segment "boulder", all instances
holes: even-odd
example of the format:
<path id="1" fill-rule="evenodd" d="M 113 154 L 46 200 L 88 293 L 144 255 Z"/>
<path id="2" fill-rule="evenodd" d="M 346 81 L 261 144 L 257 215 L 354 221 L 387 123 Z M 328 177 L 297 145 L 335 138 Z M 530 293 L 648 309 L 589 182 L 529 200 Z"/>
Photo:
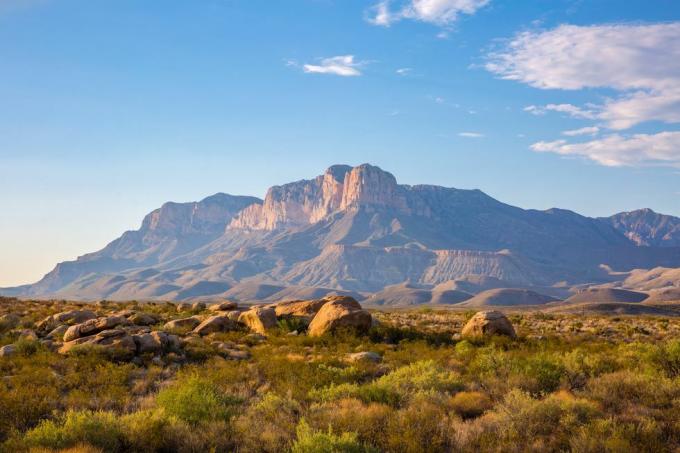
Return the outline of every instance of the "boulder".
<path id="1" fill-rule="evenodd" d="M 350 297 L 341 297 L 335 296 L 330 298 L 331 300 L 322 306 L 309 325 L 308 332 L 310 336 L 320 336 L 338 329 L 350 329 L 360 331 L 366 331 L 371 328 L 372 321 L 372 317 L 368 311 L 361 309 L 360 304 Z"/>
<path id="2" fill-rule="evenodd" d="M 100 348 L 104 351 L 118 358 L 130 358 L 136 354 L 137 346 L 132 336 L 128 335 L 124 330 L 118 329 L 111 330 L 105 330 L 91 336 L 78 338 L 74 340 L 64 343 L 61 347 L 58 352 L 62 354 L 67 354 L 71 352 L 76 348 L 84 346 L 88 346 Z"/>
<path id="3" fill-rule="evenodd" d="M 82 337 L 86 337 L 103 331 L 112 329 L 120 325 L 127 324 L 128 322 L 126 318 L 122 316 L 108 316 L 89 320 L 79 324 L 74 325 L 68 328 L 64 334 L 63 341 L 68 342 Z"/>
<path id="4" fill-rule="evenodd" d="M 16 354 L 17 350 L 16 346 L 12 344 L 10 344 L 0 347 L 0 357 L 10 357 Z"/>
<path id="5" fill-rule="evenodd" d="M 152 353 L 158 353 L 168 349 L 179 349 L 179 339 L 177 336 L 168 334 L 160 331 L 153 331 L 155 332 L 145 333 L 133 336 L 133 339 L 137 347 L 137 354 Z"/>
<path id="6" fill-rule="evenodd" d="M 515 331 L 511 323 L 503 313 L 498 311 L 482 311 L 475 314 L 467 323 L 464 327 L 461 333 L 462 337 L 479 337 L 497 335 L 503 335 L 512 338 L 516 337 Z"/>
<path id="7" fill-rule="evenodd" d="M 197 301 L 199 302 L 196 302 L 192 303 L 191 308 L 192 306 L 192 310 L 194 310 L 198 311 L 203 310 L 206 308 L 206 304 L 203 302 Z"/>
<path id="8" fill-rule="evenodd" d="M 276 313 L 274 309 L 269 307 L 254 307 L 240 314 L 238 321 L 239 322 L 245 325 L 252 331 L 256 333 L 265 334 L 267 330 L 276 327 L 277 325 Z"/>
<path id="9" fill-rule="evenodd" d="M 233 311 L 228 311 L 223 313 L 223 315 L 236 322 L 238 322 L 238 320 L 242 312 L 242 311 L 235 310 Z"/>
<path id="10" fill-rule="evenodd" d="M 382 357 L 377 353 L 368 351 L 369 352 L 363 352 L 351 353 L 346 356 L 346 361 L 351 363 L 362 362 L 367 362 L 378 363 L 382 361 Z"/>
<path id="11" fill-rule="evenodd" d="M 46 338 L 55 339 L 59 338 L 59 339 L 63 338 L 63 336 L 68 329 L 70 327 L 66 325 L 60 325 L 54 329 L 49 332 L 46 336 Z"/>
<path id="12" fill-rule="evenodd" d="M 166 323 L 163 327 L 164 330 L 192 330 L 201 323 L 200 319 L 196 317 L 189 317 L 185 318 L 172 320 Z"/>
<path id="13" fill-rule="evenodd" d="M 136 312 L 132 314 L 127 318 L 131 323 L 136 325 L 143 326 L 147 326 L 155 324 L 159 321 L 158 317 L 154 315 L 142 312 Z"/>
<path id="14" fill-rule="evenodd" d="M 319 299 L 315 300 L 288 301 L 279 303 L 275 305 L 275 312 L 277 317 L 293 317 L 311 321 L 311 320 L 328 300 L 324 299 Z"/>
<path id="15" fill-rule="evenodd" d="M 230 301 L 224 301 L 222 302 L 216 303 L 209 306 L 208 309 L 211 311 L 231 311 L 236 309 L 238 305 L 234 302 Z"/>
<path id="16" fill-rule="evenodd" d="M 217 315 L 209 317 L 205 320 L 194 329 L 192 333 L 203 336 L 211 333 L 235 330 L 237 329 L 237 323 L 223 315 Z"/>
<path id="17" fill-rule="evenodd" d="M 36 324 L 36 329 L 43 331 L 50 331 L 62 324 L 76 324 L 85 322 L 96 318 L 97 316 L 95 313 L 89 310 L 72 310 L 51 315 Z"/>
<path id="18" fill-rule="evenodd" d="M 192 305 L 189 303 L 184 302 L 182 303 L 177 304 L 177 310 L 178 312 L 182 312 L 191 311 L 192 309 Z"/>

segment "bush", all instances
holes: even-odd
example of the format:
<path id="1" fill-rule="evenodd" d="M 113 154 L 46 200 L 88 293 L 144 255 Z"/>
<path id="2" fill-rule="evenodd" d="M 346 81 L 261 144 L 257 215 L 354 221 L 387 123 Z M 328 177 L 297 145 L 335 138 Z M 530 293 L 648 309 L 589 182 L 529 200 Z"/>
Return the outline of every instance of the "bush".
<path id="1" fill-rule="evenodd" d="M 61 449 L 73 447 L 79 444 L 86 444 L 103 449 L 108 452 L 120 450 L 123 443 L 123 437 L 118 420 L 114 414 L 109 412 L 75 411 L 69 411 L 55 420 L 47 420 L 42 422 L 35 428 L 27 432 L 25 436 L 26 443 L 30 446 L 54 449 Z"/>
<path id="2" fill-rule="evenodd" d="M 478 417 L 488 410 L 493 406 L 491 399 L 486 394 L 479 392 L 459 392 L 450 400 L 450 405 L 455 412 L 457 414 L 464 419 L 468 419 Z"/>
<path id="3" fill-rule="evenodd" d="M 168 415 L 173 416 L 194 425 L 204 421 L 217 420 L 228 420 L 233 414 L 233 406 L 239 403 L 238 399 L 223 393 L 211 382 L 196 375 L 192 375 L 162 391 L 158 395 L 156 400 L 159 407 L 163 408 Z"/>
<path id="4" fill-rule="evenodd" d="M 299 403 L 292 399 L 281 397 L 273 393 L 266 393 L 260 401 L 250 406 L 243 415 L 237 418 L 234 423 L 236 434 L 242 451 L 251 452 L 278 452 L 288 450 L 294 439 L 298 417 L 301 410 Z"/>
<path id="5" fill-rule="evenodd" d="M 652 359 L 657 366 L 665 373 L 667 377 L 672 378 L 680 377 L 680 339 L 676 339 L 668 342 L 664 345 L 660 346 L 652 355 Z"/>
<path id="6" fill-rule="evenodd" d="M 331 401 L 344 398 L 357 398 L 366 403 L 375 402 L 391 405 L 398 405 L 411 395 L 423 391 L 448 392 L 463 389 L 462 385 L 457 374 L 444 369 L 432 361 L 420 361 L 397 369 L 393 372 L 381 377 L 374 381 L 364 384 L 347 383 L 338 385 L 334 385 L 310 392 L 312 397 L 323 401 Z"/>
<path id="7" fill-rule="evenodd" d="M 291 453 L 370 453 L 378 451 L 362 444 L 358 441 L 356 433 L 343 433 L 340 435 L 333 434 L 329 426 L 328 432 L 312 430 L 305 420 L 301 420 L 297 428 L 297 438 L 291 449 Z"/>

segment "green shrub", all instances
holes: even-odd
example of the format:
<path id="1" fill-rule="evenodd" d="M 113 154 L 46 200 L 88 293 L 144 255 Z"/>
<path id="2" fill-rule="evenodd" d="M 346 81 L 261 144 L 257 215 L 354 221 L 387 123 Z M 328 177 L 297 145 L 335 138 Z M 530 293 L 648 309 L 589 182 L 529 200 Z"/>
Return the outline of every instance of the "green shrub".
<path id="1" fill-rule="evenodd" d="M 222 392 L 210 381 L 197 375 L 192 375 L 159 392 L 156 400 L 159 407 L 163 408 L 168 415 L 174 416 L 191 424 L 197 424 L 204 421 L 217 420 L 227 420 L 233 415 L 234 407 L 241 400 Z"/>
<path id="2" fill-rule="evenodd" d="M 77 411 L 69 411 L 55 420 L 46 420 L 42 422 L 35 428 L 26 433 L 25 440 L 29 446 L 56 449 L 62 449 L 76 446 L 78 444 L 87 444 L 111 452 L 119 451 L 123 444 L 123 437 L 118 419 L 113 413 L 107 412 Z"/>
<path id="3" fill-rule="evenodd" d="M 652 359 L 657 366 L 665 373 L 667 377 L 672 378 L 680 377 L 680 339 L 674 339 L 659 347 L 652 355 Z"/>
<path id="4" fill-rule="evenodd" d="M 260 401 L 252 405 L 240 416 L 234 422 L 234 426 L 239 443 L 241 451 L 251 452 L 276 452 L 285 451 L 289 449 L 295 437 L 296 426 L 301 409 L 299 403 L 288 397 L 284 398 L 273 393 L 266 393 Z"/>
<path id="5" fill-rule="evenodd" d="M 343 433 L 340 435 L 335 435 L 329 427 L 327 432 L 313 430 L 304 419 L 298 424 L 297 431 L 297 438 L 291 449 L 292 453 L 368 453 L 377 452 L 377 450 L 364 445 L 358 441 L 356 433 Z"/>
<path id="6" fill-rule="evenodd" d="M 485 394 L 480 392 L 459 392 L 452 397 L 450 403 L 451 407 L 458 415 L 464 419 L 474 418 L 481 415 L 493 406 L 491 399 Z"/>
<path id="7" fill-rule="evenodd" d="M 554 391 L 559 387 L 561 379 L 565 373 L 565 368 L 559 361 L 550 357 L 541 354 L 528 358 L 525 363 L 522 370 L 523 379 L 521 387 L 534 395 L 546 394 Z"/>
<path id="8" fill-rule="evenodd" d="M 432 361 L 420 361 L 400 368 L 371 382 L 364 384 L 348 383 L 333 385 L 311 392 L 310 397 L 324 401 L 331 401 L 346 398 L 356 398 L 366 403 L 374 402 L 392 405 L 398 405 L 411 395 L 423 391 L 448 392 L 462 389 L 463 387 L 457 374 L 444 369 Z"/>

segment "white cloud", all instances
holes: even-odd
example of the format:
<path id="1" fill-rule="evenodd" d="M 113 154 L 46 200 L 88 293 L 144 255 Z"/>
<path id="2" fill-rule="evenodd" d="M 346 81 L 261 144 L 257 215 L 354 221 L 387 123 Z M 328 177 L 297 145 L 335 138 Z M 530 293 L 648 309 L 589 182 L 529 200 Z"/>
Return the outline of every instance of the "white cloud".
<path id="1" fill-rule="evenodd" d="M 388 26 L 393 22 L 393 17 L 389 9 L 389 1 L 385 0 L 378 3 L 371 8 L 374 17 L 368 17 L 368 21 L 375 25 L 384 26 Z"/>
<path id="2" fill-rule="evenodd" d="M 596 135 L 600 130 L 598 127 L 594 126 L 590 127 L 585 127 L 573 130 L 568 130 L 561 133 L 564 135 L 569 136 L 592 135 Z"/>
<path id="3" fill-rule="evenodd" d="M 595 112 L 591 110 L 586 110 L 572 104 L 547 104 L 549 105 L 541 106 L 531 105 L 524 108 L 523 110 L 534 115 L 544 115 L 549 111 L 561 112 L 575 118 L 586 119 L 595 119 L 597 116 Z"/>
<path id="4" fill-rule="evenodd" d="M 471 15 L 481 8 L 488 4 L 491 0 L 413 0 L 403 1 L 394 9 L 390 9 L 390 0 L 384 0 L 374 5 L 371 9 L 372 16 L 368 19 L 370 23 L 383 26 L 388 26 L 395 22 L 405 19 L 408 19 L 431 23 L 442 26 L 448 25 L 456 21 L 461 14 Z"/>
<path id="5" fill-rule="evenodd" d="M 307 73 L 330 74 L 341 76 L 359 76 L 363 73 L 358 69 L 365 63 L 355 61 L 353 55 L 346 55 L 342 56 L 338 56 L 322 59 L 318 65 L 306 64 L 303 65 L 303 70 Z"/>
<path id="6" fill-rule="evenodd" d="M 569 143 L 565 140 L 558 140 L 550 142 L 543 141 L 532 144 L 531 149 L 537 152 L 550 152 L 562 155 L 584 157 L 606 166 L 653 166 L 658 165 L 680 167 L 680 132 L 661 132 L 656 134 L 638 134 L 627 136 L 616 134 L 612 134 L 601 139 L 578 143 Z"/>
<path id="7" fill-rule="evenodd" d="M 521 82 L 540 89 L 578 90 L 588 88 L 609 88 L 620 92 L 619 96 L 606 100 L 602 105 L 590 106 L 586 109 L 566 103 L 570 110 L 558 110 L 553 103 L 543 107 L 531 106 L 530 112 L 541 114 L 548 110 L 562 111 L 577 118 L 602 120 L 609 129 L 622 130 L 647 121 L 680 122 L 680 43 L 680 22 L 643 25 L 620 24 L 587 26 L 563 25 L 549 31 L 521 33 L 513 38 L 502 51 L 491 53 L 485 67 L 502 78 Z"/>
<path id="8" fill-rule="evenodd" d="M 409 68 L 400 68 L 396 70 L 396 72 L 398 75 L 405 76 L 411 73 L 413 69 Z"/>
<path id="9" fill-rule="evenodd" d="M 680 22 L 650 24 L 619 24 L 584 26 L 564 25 L 545 31 L 531 31 L 518 34 L 499 51 L 489 54 L 485 68 L 504 79 L 517 81 L 539 89 L 579 90 L 590 89 L 608 89 L 614 92 L 598 104 L 589 103 L 582 106 L 567 104 L 530 105 L 523 110 L 535 115 L 543 115 L 551 111 L 563 113 L 573 118 L 597 121 L 594 125 L 564 132 L 566 136 L 595 135 L 604 128 L 616 131 L 623 131 L 640 124 L 653 121 L 673 124 L 680 123 Z M 654 134 L 609 134 L 600 139 L 579 143 L 570 143 L 564 140 L 538 142 L 531 146 L 534 151 L 583 156 L 601 164 L 611 166 L 680 165 L 680 132 L 667 131 Z"/>
<path id="10" fill-rule="evenodd" d="M 484 134 L 476 132 L 462 132 L 458 133 L 458 136 L 468 138 L 480 138 L 484 137 Z"/>

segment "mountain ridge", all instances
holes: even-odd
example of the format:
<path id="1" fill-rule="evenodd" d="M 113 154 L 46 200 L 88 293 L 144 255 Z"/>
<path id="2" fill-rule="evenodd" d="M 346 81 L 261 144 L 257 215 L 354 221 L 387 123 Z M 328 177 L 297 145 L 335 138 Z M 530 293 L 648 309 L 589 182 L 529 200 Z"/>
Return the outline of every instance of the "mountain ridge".
<path id="1" fill-rule="evenodd" d="M 126 232 L 100 250 L 60 264 L 36 284 L 0 290 L 7 295 L 89 298 L 181 298 L 185 295 L 206 296 L 221 294 L 229 288 L 248 281 L 287 286 L 320 287 L 345 291 L 377 292 L 390 285 L 412 282 L 433 285 L 469 275 L 488 276 L 520 286 L 549 286 L 562 282 L 579 283 L 612 281 L 602 265 L 621 271 L 643 268 L 680 266 L 680 254 L 673 241 L 657 241 L 660 231 L 680 219 L 636 216 L 634 222 L 624 222 L 624 212 L 608 218 L 589 218 L 567 210 L 555 208 L 544 211 L 518 208 L 501 202 L 476 189 L 468 190 L 429 185 L 400 185 L 392 174 L 368 163 L 357 166 L 333 165 L 316 178 L 270 187 L 264 199 L 219 193 L 194 203 L 167 203 L 145 216 L 140 229 Z M 636 234 L 643 240 L 639 243 L 630 238 Z"/>

